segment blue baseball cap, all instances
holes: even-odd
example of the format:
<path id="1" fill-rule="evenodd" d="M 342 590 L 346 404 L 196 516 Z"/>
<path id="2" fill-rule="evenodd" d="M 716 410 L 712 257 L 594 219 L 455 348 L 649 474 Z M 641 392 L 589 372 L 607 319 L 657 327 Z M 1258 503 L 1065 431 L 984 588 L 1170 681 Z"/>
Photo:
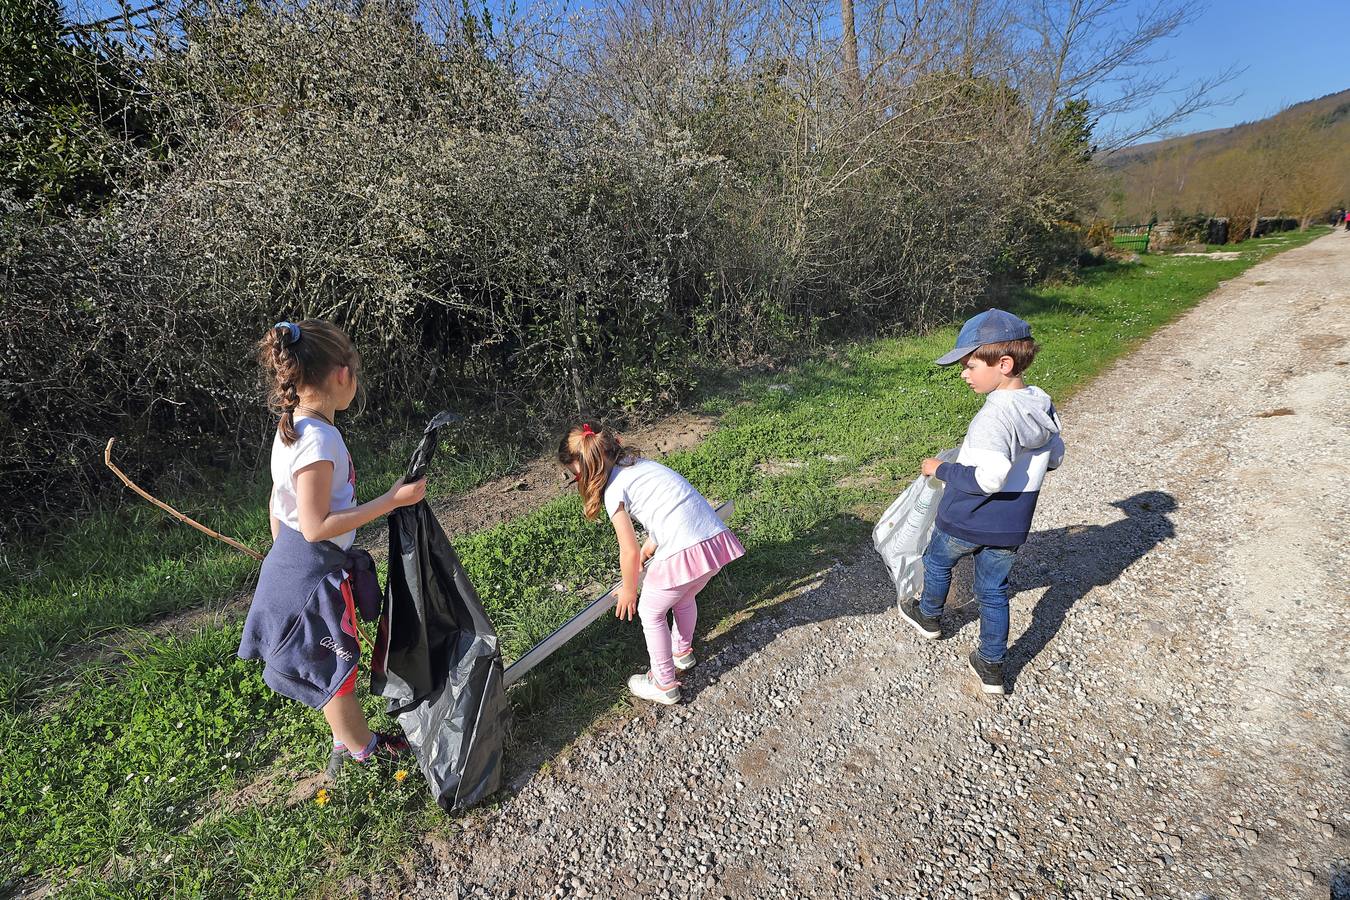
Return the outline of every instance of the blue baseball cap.
<path id="1" fill-rule="evenodd" d="M 954 349 L 936 360 L 937 365 L 949 365 L 955 363 L 985 344 L 1031 338 L 1031 328 L 1025 321 L 1001 309 L 992 308 L 967 320 L 960 330 Z"/>

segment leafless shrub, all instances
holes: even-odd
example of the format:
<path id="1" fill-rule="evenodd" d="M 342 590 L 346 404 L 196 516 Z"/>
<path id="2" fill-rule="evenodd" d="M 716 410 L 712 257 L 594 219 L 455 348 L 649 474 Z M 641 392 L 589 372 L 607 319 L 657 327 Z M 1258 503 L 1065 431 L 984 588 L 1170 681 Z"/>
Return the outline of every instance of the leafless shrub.
<path id="1" fill-rule="evenodd" d="M 765 4 L 724 0 L 632 0 L 569 20 L 538 15 L 489 24 L 448 8 L 335 0 L 230 6 L 193 0 L 125 37 L 139 55 L 138 84 L 161 129 L 159 151 L 128 147 L 129 174 L 117 199 L 99 212 L 52 220 L 13 202 L 3 212 L 4 369 L 0 376 L 0 491 L 34 498 L 63 480 L 89 479 L 98 446 L 112 432 L 137 445 L 144 460 L 254 460 L 267 426 L 248 361 L 248 345 L 277 318 L 319 316 L 345 325 L 365 354 L 371 405 L 390 418 L 453 398 L 554 411 L 662 405 L 688 390 L 695 359 L 734 360 L 803 348 L 818 336 L 925 323 L 973 304 L 998 270 L 1040 274 L 1066 222 L 1091 201 L 1083 117 L 1043 121 L 1042 100 L 1073 94 L 1066 85 L 1030 101 L 1010 76 L 1009 7 L 972 1 L 858 7 L 855 41 L 842 40 L 832 3 Z"/>

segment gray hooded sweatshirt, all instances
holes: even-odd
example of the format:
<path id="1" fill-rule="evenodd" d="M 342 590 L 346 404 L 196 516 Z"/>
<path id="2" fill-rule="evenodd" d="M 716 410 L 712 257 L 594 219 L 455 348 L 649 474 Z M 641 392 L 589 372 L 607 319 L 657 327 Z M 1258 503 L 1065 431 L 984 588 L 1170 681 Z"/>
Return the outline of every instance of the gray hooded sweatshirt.
<path id="1" fill-rule="evenodd" d="M 937 526 L 955 538 L 983 546 L 1016 547 L 1026 541 L 1045 473 L 1060 466 L 1064 452 L 1059 419 L 1049 396 L 1038 387 L 1030 386 L 1020 390 L 993 390 L 970 424 L 956 461 L 940 465 L 936 474 L 946 485 L 939 507 Z"/>

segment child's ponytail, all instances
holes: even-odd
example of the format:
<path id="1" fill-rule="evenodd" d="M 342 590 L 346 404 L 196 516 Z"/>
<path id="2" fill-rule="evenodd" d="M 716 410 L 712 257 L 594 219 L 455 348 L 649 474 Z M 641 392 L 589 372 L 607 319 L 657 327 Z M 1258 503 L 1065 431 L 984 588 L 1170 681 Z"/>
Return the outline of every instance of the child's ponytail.
<path id="1" fill-rule="evenodd" d="M 576 463 L 579 469 L 577 483 L 587 520 L 594 520 L 598 517 L 603 501 L 603 494 L 614 466 L 638 455 L 637 451 L 624 445 L 617 434 L 602 427 L 597 433 L 588 422 L 571 429 L 560 441 L 558 455 L 559 463 L 566 466 Z"/>
<path id="2" fill-rule="evenodd" d="M 300 388 L 319 386 L 336 367 L 350 366 L 355 376 L 359 367 L 359 357 L 350 339 L 339 327 L 322 320 L 305 320 L 298 323 L 280 322 L 270 328 L 257 345 L 256 354 L 266 376 L 269 408 L 279 416 L 277 430 L 284 444 L 291 447 L 299 437 L 295 424 L 295 412 L 300 404 Z"/>

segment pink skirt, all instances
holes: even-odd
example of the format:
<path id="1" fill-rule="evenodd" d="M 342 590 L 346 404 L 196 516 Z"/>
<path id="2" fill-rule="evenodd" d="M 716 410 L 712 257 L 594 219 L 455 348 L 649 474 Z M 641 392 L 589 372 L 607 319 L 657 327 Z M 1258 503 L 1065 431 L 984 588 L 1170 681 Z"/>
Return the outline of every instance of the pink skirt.
<path id="1" fill-rule="evenodd" d="M 678 552 L 666 559 L 655 561 L 649 566 L 645 578 L 645 584 L 661 589 L 675 588 L 689 583 L 717 571 L 728 563 L 745 555 L 745 550 L 734 534 L 728 529 L 695 545 Z"/>

